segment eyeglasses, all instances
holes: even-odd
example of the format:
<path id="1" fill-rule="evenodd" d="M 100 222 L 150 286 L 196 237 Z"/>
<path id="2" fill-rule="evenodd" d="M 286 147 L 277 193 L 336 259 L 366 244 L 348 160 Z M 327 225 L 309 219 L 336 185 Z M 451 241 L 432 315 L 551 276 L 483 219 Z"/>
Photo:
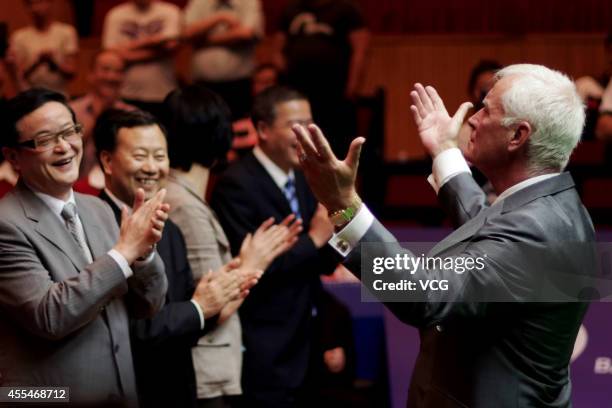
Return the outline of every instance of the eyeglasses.
<path id="1" fill-rule="evenodd" d="M 59 145 L 60 138 L 69 143 L 75 142 L 81 138 L 83 126 L 79 123 L 56 133 L 46 134 L 40 135 L 32 139 L 22 142 L 15 143 L 17 146 L 29 148 L 41 152 L 47 151 L 54 148 L 58 143 Z"/>

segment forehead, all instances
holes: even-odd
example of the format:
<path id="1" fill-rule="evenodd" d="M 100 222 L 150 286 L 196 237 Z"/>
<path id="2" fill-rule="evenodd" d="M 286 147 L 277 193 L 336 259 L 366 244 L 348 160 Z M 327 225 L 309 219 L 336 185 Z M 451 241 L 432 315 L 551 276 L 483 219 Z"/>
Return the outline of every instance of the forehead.
<path id="1" fill-rule="evenodd" d="M 167 145 L 166 139 L 160 127 L 156 124 L 139 126 L 128 128 L 126 127 L 120 128 L 117 137 L 117 148 L 122 148 L 133 149 L 140 148 L 149 150 L 160 149 L 166 149 Z"/>
<path id="2" fill-rule="evenodd" d="M 485 98 L 484 102 L 487 107 L 497 106 L 501 106 L 501 98 L 506 91 L 510 88 L 514 80 L 514 78 L 510 76 L 504 77 L 497 81 L 495 83 Z"/>
<path id="3" fill-rule="evenodd" d="M 311 115 L 310 105 L 308 101 L 304 99 L 298 99 L 277 103 L 274 108 L 276 116 L 276 120 L 291 120 L 294 118 L 304 118 L 308 119 Z"/>
<path id="4" fill-rule="evenodd" d="M 34 134 L 46 131 L 56 131 L 62 127 L 73 123 L 72 115 L 69 110 L 63 103 L 52 101 L 44 104 L 28 114 L 24 116 L 16 123 L 16 127 L 21 135 L 29 135 L 33 136 Z"/>

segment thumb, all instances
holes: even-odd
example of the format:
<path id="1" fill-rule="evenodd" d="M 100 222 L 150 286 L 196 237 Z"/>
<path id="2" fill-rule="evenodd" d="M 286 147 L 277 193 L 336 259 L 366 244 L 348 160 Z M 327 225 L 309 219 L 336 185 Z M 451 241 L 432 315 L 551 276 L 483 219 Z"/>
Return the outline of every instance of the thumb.
<path id="1" fill-rule="evenodd" d="M 473 104 L 470 102 L 465 102 L 460 105 L 460 106 L 453 117 L 452 120 L 458 123 L 463 123 L 465 117 L 469 109 L 473 107 Z"/>
<path id="2" fill-rule="evenodd" d="M 348 166 L 353 169 L 356 169 L 358 165 L 361 151 L 362 147 L 366 140 L 362 137 L 357 137 L 352 141 L 345 161 Z"/>
<path id="3" fill-rule="evenodd" d="M 143 189 L 142 188 L 138 188 L 134 199 L 133 208 L 133 212 L 135 212 L 141 207 L 144 202 L 145 194 Z"/>
<path id="4" fill-rule="evenodd" d="M 128 221 L 127 220 L 129 216 L 129 211 L 127 207 L 128 206 L 123 205 L 121 208 L 121 225 Z"/>

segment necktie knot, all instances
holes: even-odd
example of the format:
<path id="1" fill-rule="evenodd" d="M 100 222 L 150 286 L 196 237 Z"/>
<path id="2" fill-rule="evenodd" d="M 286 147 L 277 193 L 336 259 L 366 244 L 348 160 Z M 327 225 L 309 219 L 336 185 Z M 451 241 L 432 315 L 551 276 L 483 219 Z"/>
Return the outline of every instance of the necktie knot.
<path id="1" fill-rule="evenodd" d="M 76 205 L 74 203 L 68 202 L 70 203 L 65 204 L 62 210 L 61 215 L 65 221 L 71 221 L 75 219 L 77 213 L 76 209 Z"/>

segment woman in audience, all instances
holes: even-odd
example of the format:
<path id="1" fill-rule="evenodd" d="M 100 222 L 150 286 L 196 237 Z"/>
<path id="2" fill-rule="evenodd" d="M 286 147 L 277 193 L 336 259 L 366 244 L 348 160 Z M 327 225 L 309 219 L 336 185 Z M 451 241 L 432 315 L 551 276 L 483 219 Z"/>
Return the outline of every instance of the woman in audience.
<path id="1" fill-rule="evenodd" d="M 209 271 L 216 269 L 230 260 L 231 256 L 227 238 L 205 198 L 211 167 L 224 159 L 231 145 L 232 137 L 229 109 L 221 97 L 204 87 L 194 85 L 172 91 L 164 100 L 165 122 L 168 133 L 168 143 L 171 169 L 167 187 L 167 200 L 171 206 L 170 219 L 178 225 L 185 237 L 190 265 L 196 280 Z M 219 326 L 201 339 L 193 350 L 193 356 L 197 386 L 199 407 L 230 407 L 236 404 L 236 397 L 241 394 L 242 337 L 240 323 L 236 312 L 242 301 L 237 301 L 229 304 L 221 313 Z M 247 236 L 240 252 L 241 263 L 264 270 L 281 251 L 273 251 L 263 237 L 274 220 L 269 219 L 251 236 Z M 283 253 L 295 242 L 295 236 L 301 229 L 299 221 L 289 225 L 292 219 L 288 218 L 284 222 L 292 232 L 291 238 L 282 249 Z"/>

